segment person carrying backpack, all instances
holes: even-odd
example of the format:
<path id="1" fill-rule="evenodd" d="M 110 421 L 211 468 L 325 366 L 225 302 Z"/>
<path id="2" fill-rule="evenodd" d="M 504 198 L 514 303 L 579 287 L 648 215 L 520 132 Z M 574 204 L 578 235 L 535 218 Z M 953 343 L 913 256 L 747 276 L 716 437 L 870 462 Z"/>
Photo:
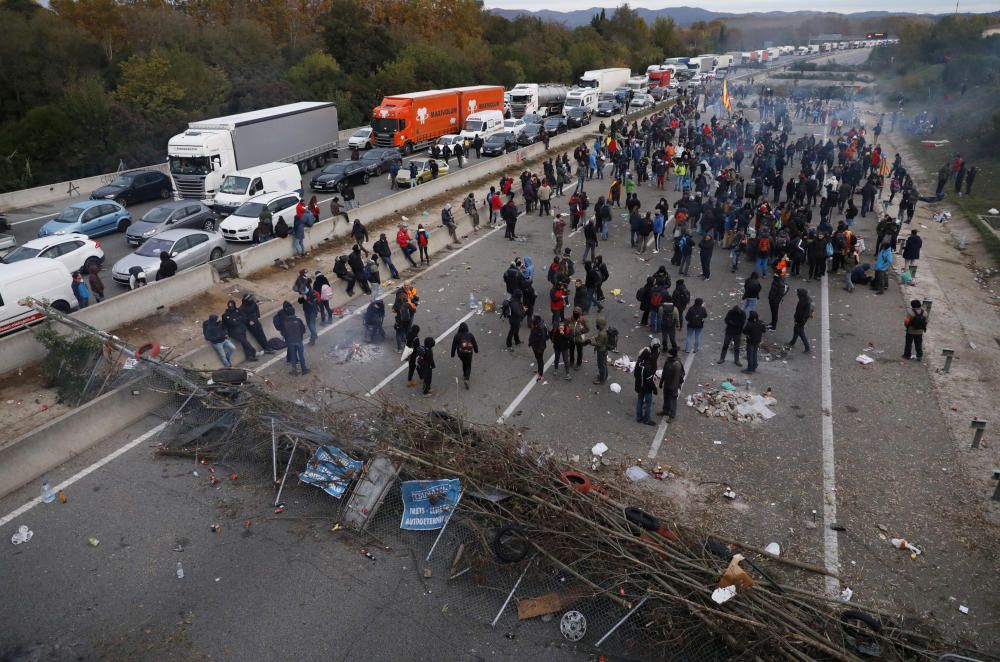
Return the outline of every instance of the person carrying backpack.
<path id="1" fill-rule="evenodd" d="M 634 370 L 635 390 L 637 394 L 636 409 L 635 413 L 637 422 L 652 426 L 657 424 L 651 419 L 652 405 L 652 395 L 658 391 L 655 385 L 656 375 L 656 369 L 655 362 L 651 360 L 651 349 L 647 347 L 642 349 L 637 359 Z"/>
<path id="2" fill-rule="evenodd" d="M 687 333 L 685 343 L 685 353 L 691 353 L 693 339 L 693 352 L 697 353 L 700 347 L 700 340 L 705 320 L 708 316 L 707 311 L 703 305 L 703 298 L 696 298 L 693 304 L 686 314 L 685 318 L 688 324 Z"/>
<path id="3" fill-rule="evenodd" d="M 423 345 L 415 348 L 414 353 L 416 370 L 423 383 L 423 394 L 426 398 L 431 395 L 431 390 L 433 371 L 436 367 L 433 355 L 433 348 L 435 344 L 435 338 L 428 336 L 424 341 Z"/>
<path id="4" fill-rule="evenodd" d="M 452 344 L 451 351 L 451 357 L 454 358 L 457 354 L 462 366 L 463 382 L 466 390 L 469 390 L 469 380 L 471 377 L 472 362 L 473 354 L 478 353 L 478 345 L 474 336 L 469 330 L 468 323 L 462 322 L 459 327 Z"/>
<path id="5" fill-rule="evenodd" d="M 923 309 L 920 299 L 912 299 L 903 323 L 906 331 L 903 358 L 908 360 L 912 358 L 912 349 L 916 350 L 915 360 L 920 361 L 923 356 L 923 335 L 927 329 L 929 312 Z"/>

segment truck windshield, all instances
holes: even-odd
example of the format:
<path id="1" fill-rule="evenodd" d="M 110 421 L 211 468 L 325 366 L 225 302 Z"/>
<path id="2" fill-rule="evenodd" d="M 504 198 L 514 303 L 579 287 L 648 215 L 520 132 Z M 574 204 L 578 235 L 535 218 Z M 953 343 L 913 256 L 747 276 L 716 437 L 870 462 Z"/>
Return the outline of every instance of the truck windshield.
<path id="1" fill-rule="evenodd" d="M 465 129 L 471 132 L 482 132 L 485 128 L 485 122 L 481 120 L 468 120 Z"/>
<path id="2" fill-rule="evenodd" d="M 221 193 L 230 194 L 242 194 L 246 193 L 248 187 L 251 179 L 247 177 L 231 176 L 227 176 L 219 190 Z"/>
<path id="3" fill-rule="evenodd" d="M 511 103 L 521 104 L 525 104 L 529 102 L 531 98 L 530 95 L 525 95 L 520 94 L 516 95 L 512 95 L 510 99 Z"/>
<path id="4" fill-rule="evenodd" d="M 171 174 L 190 175 L 207 175 L 212 169 L 209 157 L 188 157 L 172 156 L 169 158 Z"/>
<path id="5" fill-rule="evenodd" d="M 398 130 L 398 120 L 394 119 L 380 118 L 372 119 L 372 127 L 375 132 L 382 134 L 393 133 Z"/>

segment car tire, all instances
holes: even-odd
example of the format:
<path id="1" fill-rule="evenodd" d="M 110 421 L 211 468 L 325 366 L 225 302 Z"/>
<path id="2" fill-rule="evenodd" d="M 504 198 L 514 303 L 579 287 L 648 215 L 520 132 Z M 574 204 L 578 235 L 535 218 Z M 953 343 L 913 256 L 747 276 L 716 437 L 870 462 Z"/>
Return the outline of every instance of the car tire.
<path id="1" fill-rule="evenodd" d="M 370 140 L 367 143 L 366 141 L 365 149 L 368 150 L 372 149 L 373 145 Z"/>
<path id="2" fill-rule="evenodd" d="M 50 304 L 52 308 L 61 313 L 70 313 L 71 307 L 69 303 L 63 300 L 58 300 Z"/>
<path id="3" fill-rule="evenodd" d="M 257 245 L 259 242 L 259 235 L 258 230 L 255 229 L 252 234 L 252 244 Z M 230 240 L 226 239 L 227 243 Z"/>
<path id="4" fill-rule="evenodd" d="M 114 201 L 124 208 L 125 207 L 127 206 L 127 201 L 125 197 L 123 196 L 119 196 L 115 198 L 114 197 Z"/>
<path id="5" fill-rule="evenodd" d="M 127 219 L 121 219 L 116 227 L 119 232 L 125 233 L 131 222 Z"/>
<path id="6" fill-rule="evenodd" d="M 208 232 L 215 232 L 215 221 L 212 219 L 207 219 L 203 225 L 202 229 Z"/>
<path id="7" fill-rule="evenodd" d="M 92 257 L 87 258 L 80 271 L 81 274 L 89 274 L 91 266 L 95 265 L 99 268 L 101 264 L 101 260 L 95 256 L 90 256 Z"/>
<path id="8" fill-rule="evenodd" d="M 160 198 L 165 200 L 171 197 L 172 191 L 170 188 L 165 188 L 160 191 Z"/>
<path id="9" fill-rule="evenodd" d="M 369 172 L 365 172 L 362 176 L 362 184 L 368 185 L 370 178 Z"/>
<path id="10" fill-rule="evenodd" d="M 527 557 L 531 547 L 523 530 L 514 525 L 507 525 L 500 528 L 496 533 L 492 541 L 492 546 L 494 554 L 501 563 L 516 563 Z"/>
<path id="11" fill-rule="evenodd" d="M 222 248 L 217 247 L 211 251 L 210 256 L 210 260 L 208 261 L 213 261 L 217 260 L 223 256 L 224 252 Z"/>

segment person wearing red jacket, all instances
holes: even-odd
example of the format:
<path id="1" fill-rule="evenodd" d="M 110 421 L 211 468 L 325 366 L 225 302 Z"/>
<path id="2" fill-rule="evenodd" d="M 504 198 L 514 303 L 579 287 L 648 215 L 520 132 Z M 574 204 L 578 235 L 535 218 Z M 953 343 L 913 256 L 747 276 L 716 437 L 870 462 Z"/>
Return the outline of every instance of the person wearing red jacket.
<path id="1" fill-rule="evenodd" d="M 428 252 L 429 240 L 429 236 L 426 230 L 422 224 L 418 224 L 418 228 L 416 233 L 417 245 L 419 249 L 421 264 L 430 264 Z"/>
<path id="2" fill-rule="evenodd" d="M 552 327 L 556 328 L 565 318 L 564 314 L 566 302 L 566 292 L 563 285 L 557 281 L 550 290 L 550 308 L 552 315 Z"/>
<path id="3" fill-rule="evenodd" d="M 404 256 L 410 264 L 411 266 L 416 267 L 417 265 L 410 255 L 417 250 L 409 236 L 406 224 L 401 224 L 398 230 L 396 240 Z"/>

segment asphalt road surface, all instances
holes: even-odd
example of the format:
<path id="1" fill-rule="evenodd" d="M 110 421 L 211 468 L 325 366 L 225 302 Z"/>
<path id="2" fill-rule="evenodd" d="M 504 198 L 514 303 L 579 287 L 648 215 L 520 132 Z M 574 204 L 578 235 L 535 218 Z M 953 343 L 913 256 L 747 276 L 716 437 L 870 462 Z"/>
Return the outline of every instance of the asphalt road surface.
<path id="1" fill-rule="evenodd" d="M 344 355 L 363 336 L 359 317 L 345 317 L 305 350 L 312 376 L 288 376 L 282 355 L 262 367 L 283 397 L 321 404 L 324 384 L 407 403 L 417 409 L 443 408 L 486 423 L 500 418 L 561 453 L 586 457 L 591 445 L 602 440 L 614 453 L 674 467 L 693 500 L 712 496 L 728 484 L 738 493 L 735 503 L 716 498 L 706 523 L 724 525 L 731 536 L 760 547 L 777 540 L 784 556 L 838 569 L 842 580 L 827 588 L 849 586 L 864 599 L 893 598 L 903 612 L 943 611 L 949 595 L 972 607 L 969 619 L 990 617 L 991 602 L 968 587 L 996 585 L 988 550 L 973 554 L 922 516 L 924 486 L 933 485 L 936 497 L 956 498 L 937 478 L 949 465 L 950 440 L 939 409 L 924 400 L 887 398 L 894 389 L 931 392 L 925 365 L 900 361 L 902 300 L 895 281 L 886 297 L 843 292 L 838 278 L 820 282 L 791 279 L 791 288 L 806 287 L 818 312 L 805 328 L 813 351 L 781 349 L 791 336 L 793 298 L 783 302 L 778 329 L 764 337 L 774 354 L 751 379 L 753 391 L 773 390 L 777 417 L 750 427 L 709 419 L 682 405 L 676 423 L 651 427 L 635 423 L 632 375 L 610 368 L 621 394 L 591 383 L 597 373 L 591 350 L 568 380 L 548 367 L 543 382 L 535 382 L 531 354 L 525 345 L 504 352 L 505 323 L 496 315 L 478 315 L 467 307 L 469 296 L 503 298 L 502 271 L 514 257 L 531 255 L 536 264 L 540 314 L 546 319 L 544 272 L 552 250 L 549 219 L 526 214 L 517 225 L 524 242 L 503 241 L 501 230 L 482 230 L 439 258 L 413 280 L 422 300 L 414 322 L 437 341 L 433 397 L 409 386 L 390 340 L 355 360 Z M 410 555 L 384 552 L 374 563 L 361 556 L 353 539 L 334 536 L 316 502 L 293 504 L 279 517 L 265 508 L 270 491 L 210 487 L 189 462 L 153 458 L 154 438 L 139 437 L 159 421 L 150 419 L 99 445 L 49 477 L 55 484 L 135 438 L 136 448 L 87 475 L 68 490 L 68 504 L 40 505 L 1 525 L 5 537 L 23 522 L 36 532 L 29 544 L 3 548 L 0 583 L 7 588 L 0 655 L 40 651 L 54 658 L 197 657 L 380 659 L 582 659 L 588 651 L 550 646 L 559 636 L 537 637 L 525 628 L 504 632 L 479 625 L 427 593 Z M 688 373 L 684 395 L 731 377 L 742 387 L 745 378 L 732 363 L 717 365 L 725 312 L 738 301 L 749 264 L 730 274 L 727 250 L 715 249 L 710 280 L 703 281 L 696 263 L 686 281 L 693 296 L 704 296 L 710 315 L 698 354 L 682 354 Z M 636 320 L 635 288 L 662 263 L 677 282 L 669 248 L 639 258 L 628 244 L 627 221 L 616 212 L 609 240 L 598 247 L 610 267 L 605 316 L 621 333 L 619 349 L 633 358 L 650 339 Z M 454 329 L 466 320 L 480 343 L 469 391 L 462 386 L 459 362 L 448 356 Z M 925 544 L 925 555 L 915 562 L 874 537 L 873 521 Z M 854 357 L 872 343 L 879 371 L 861 373 Z M 27 488 L 0 501 L 0 517 L 38 492 Z M 638 196 L 648 208 L 661 196 L 677 200 L 671 181 L 663 194 L 643 185 Z M 578 265 L 584 242 L 579 232 L 566 238 Z M 606 193 L 606 180 L 586 183 L 591 201 Z M 864 236 L 873 237 L 873 215 L 858 222 Z M 796 125 L 794 135 L 824 131 L 819 125 Z M 185 565 L 185 580 L 173 576 L 178 559 Z M 221 535 L 208 531 L 212 522 L 223 523 Z M 87 535 L 102 540 L 97 548 L 86 545 Z M 675 490 L 668 480 L 650 489 Z M 834 522 L 847 531 L 830 534 Z"/>

